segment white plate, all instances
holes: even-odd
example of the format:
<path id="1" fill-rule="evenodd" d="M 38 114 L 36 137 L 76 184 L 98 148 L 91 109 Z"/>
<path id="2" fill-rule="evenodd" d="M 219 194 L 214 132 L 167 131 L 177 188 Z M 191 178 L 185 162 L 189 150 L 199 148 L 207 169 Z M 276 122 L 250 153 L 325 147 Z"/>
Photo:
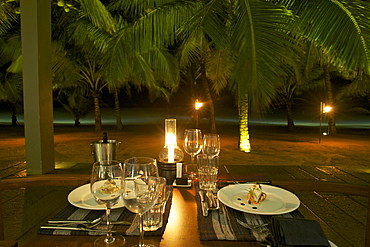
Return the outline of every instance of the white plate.
<path id="1" fill-rule="evenodd" d="M 98 204 L 91 193 L 90 188 L 90 184 L 86 184 L 84 185 L 79 187 L 75 189 L 69 193 L 68 198 L 69 203 L 70 203 L 75 206 L 83 209 L 96 210 L 104 210 L 106 206 Z M 112 209 L 124 207 L 123 202 L 121 199 L 117 204 L 112 207 Z"/>
<path id="2" fill-rule="evenodd" d="M 220 201 L 224 204 L 234 209 L 245 212 L 250 213 L 264 215 L 274 215 L 288 213 L 298 208 L 300 204 L 300 201 L 297 196 L 290 192 L 284 189 L 268 185 L 261 184 L 262 190 L 266 195 L 266 199 L 258 205 L 248 204 L 247 199 L 247 195 L 250 188 L 254 184 L 248 183 L 246 184 L 240 184 L 230 185 L 223 188 L 219 190 L 217 195 Z"/>

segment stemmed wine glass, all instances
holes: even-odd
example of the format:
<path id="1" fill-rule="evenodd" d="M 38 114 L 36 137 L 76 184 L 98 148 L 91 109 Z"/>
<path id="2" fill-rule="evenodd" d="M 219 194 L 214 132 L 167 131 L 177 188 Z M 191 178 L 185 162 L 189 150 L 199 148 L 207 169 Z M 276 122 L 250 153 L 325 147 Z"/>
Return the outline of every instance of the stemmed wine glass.
<path id="1" fill-rule="evenodd" d="M 194 166 L 194 158 L 202 149 L 203 142 L 202 138 L 202 134 L 200 129 L 186 129 L 184 135 L 184 144 L 183 142 L 184 151 L 191 156 L 191 170 L 189 174 L 190 179 L 195 177 L 195 173 L 194 171 L 196 170 Z"/>
<path id="2" fill-rule="evenodd" d="M 112 207 L 121 200 L 122 190 L 122 176 L 123 174 L 122 165 L 119 161 L 111 160 L 107 160 L 103 161 L 94 162 L 92 170 L 90 189 L 97 203 L 106 205 L 107 234 L 106 236 L 102 236 L 96 239 L 94 243 L 94 247 L 114 247 L 123 246 L 125 242 L 125 238 L 120 235 L 112 235 L 111 228 L 110 212 Z"/>
<path id="3" fill-rule="evenodd" d="M 204 140 L 203 145 L 203 153 L 207 155 L 210 158 L 214 158 L 214 157 L 219 155 L 220 151 L 220 139 L 218 134 L 205 134 L 203 140 Z"/>
<path id="4" fill-rule="evenodd" d="M 139 218 L 139 244 L 134 246 L 142 247 L 151 246 L 154 245 L 144 244 L 143 215 L 143 214 L 151 209 L 157 201 L 160 190 L 157 164 L 155 159 L 144 157 L 133 157 L 124 161 L 123 174 L 124 172 L 123 181 L 123 192 L 122 196 L 125 207 L 132 212 L 138 214 Z"/>

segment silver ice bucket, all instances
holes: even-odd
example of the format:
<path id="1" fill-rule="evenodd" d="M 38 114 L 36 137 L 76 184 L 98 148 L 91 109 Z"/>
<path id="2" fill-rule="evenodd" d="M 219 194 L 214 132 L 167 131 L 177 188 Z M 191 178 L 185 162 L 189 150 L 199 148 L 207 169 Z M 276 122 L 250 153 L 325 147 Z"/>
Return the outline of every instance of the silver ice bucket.
<path id="1" fill-rule="evenodd" d="M 95 162 L 99 161 L 108 160 L 116 160 L 117 158 L 117 153 L 121 142 L 120 142 L 116 140 L 106 140 L 108 141 L 98 140 L 100 141 L 95 141 L 90 144 L 91 148 L 91 151 L 94 156 L 94 160 Z"/>

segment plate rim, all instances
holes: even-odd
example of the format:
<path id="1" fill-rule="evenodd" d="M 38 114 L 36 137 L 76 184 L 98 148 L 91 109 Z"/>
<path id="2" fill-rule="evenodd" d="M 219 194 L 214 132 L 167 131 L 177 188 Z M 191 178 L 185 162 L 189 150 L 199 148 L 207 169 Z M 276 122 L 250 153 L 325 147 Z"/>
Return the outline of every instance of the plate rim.
<path id="1" fill-rule="evenodd" d="M 100 205 L 97 203 L 96 202 L 96 206 L 87 206 L 81 205 L 72 201 L 71 198 L 74 194 L 79 193 L 81 193 L 81 197 L 88 193 L 91 193 L 89 187 L 90 189 L 90 183 L 89 183 L 82 185 L 74 189 L 69 193 L 67 198 L 69 203 L 74 206 L 82 209 L 95 210 L 105 210 L 105 207 Z M 125 206 L 122 204 L 118 203 L 112 207 L 112 209 L 121 208 Z M 80 189 L 81 191 L 81 192 L 79 191 Z M 121 199 L 120 201 L 122 201 Z"/>
<path id="2" fill-rule="evenodd" d="M 260 215 L 279 215 L 291 212 L 295 210 L 299 207 L 301 203 L 299 198 L 295 194 L 290 191 L 276 186 L 264 184 L 261 184 L 262 187 L 267 186 L 265 187 L 272 188 L 275 190 L 280 190 L 291 195 L 293 199 L 294 198 L 296 206 L 281 212 L 276 211 L 264 212 L 252 211 L 247 209 L 245 210 L 242 209 L 237 207 L 230 203 L 224 201 L 223 198 L 220 198 L 220 194 L 222 193 L 226 196 L 225 190 L 230 189 L 230 187 L 238 187 L 247 185 L 248 187 L 247 188 L 251 187 L 254 183 L 241 183 L 237 184 L 231 184 L 226 186 L 222 188 L 218 191 L 217 196 L 220 201 L 221 202 L 227 206 L 231 208 L 242 212 Z"/>

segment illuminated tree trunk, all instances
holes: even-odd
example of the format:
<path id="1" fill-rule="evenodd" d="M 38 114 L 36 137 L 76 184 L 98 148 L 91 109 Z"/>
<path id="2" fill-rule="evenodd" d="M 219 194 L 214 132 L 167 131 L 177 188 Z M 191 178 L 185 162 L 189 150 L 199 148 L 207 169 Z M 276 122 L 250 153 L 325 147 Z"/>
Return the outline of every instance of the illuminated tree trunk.
<path id="1" fill-rule="evenodd" d="M 331 111 L 327 113 L 328 119 L 329 133 L 331 134 L 335 134 L 337 133 L 336 129 L 335 116 L 335 110 L 333 97 L 332 88 L 330 77 L 330 72 L 328 66 L 324 66 L 323 68 L 324 70 L 325 82 L 327 94 L 327 100 L 326 105 L 333 107 Z"/>
<path id="2" fill-rule="evenodd" d="M 94 102 L 94 108 L 95 124 L 95 131 L 99 131 L 102 130 L 101 114 L 100 111 L 99 97 L 98 94 L 94 94 L 93 96 Z"/>
<path id="3" fill-rule="evenodd" d="M 249 105 L 248 96 L 244 96 L 246 97 L 239 97 L 239 103 L 238 108 L 239 114 L 239 128 L 240 134 L 239 132 L 240 137 L 239 142 L 239 150 L 245 152 L 250 152 L 251 150 L 250 140 L 249 131 Z"/>
<path id="4" fill-rule="evenodd" d="M 114 93 L 115 99 L 115 105 L 116 121 L 117 129 L 121 130 L 122 128 L 121 114 L 120 110 L 119 97 L 119 93 L 117 89 L 116 88 Z"/>

